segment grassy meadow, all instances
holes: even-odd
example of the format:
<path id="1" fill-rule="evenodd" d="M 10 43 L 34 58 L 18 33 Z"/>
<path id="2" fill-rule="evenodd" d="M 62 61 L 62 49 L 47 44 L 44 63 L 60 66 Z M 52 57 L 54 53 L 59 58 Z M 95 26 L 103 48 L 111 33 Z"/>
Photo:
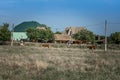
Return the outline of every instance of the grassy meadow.
<path id="1" fill-rule="evenodd" d="M 0 46 L 0 80 L 120 80 L 120 50 L 108 50 L 106 53 L 104 50 L 98 49 L 94 50 L 75 48 L 46 48 L 30 46 L 22 46 L 24 47 L 18 46 L 12 46 L 14 47 L 8 46 Z"/>

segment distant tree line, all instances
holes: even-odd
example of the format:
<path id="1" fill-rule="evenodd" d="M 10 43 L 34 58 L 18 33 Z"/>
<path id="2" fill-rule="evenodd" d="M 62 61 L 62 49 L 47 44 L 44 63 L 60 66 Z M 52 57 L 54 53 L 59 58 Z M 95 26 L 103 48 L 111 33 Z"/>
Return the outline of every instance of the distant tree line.
<path id="1" fill-rule="evenodd" d="M 49 26 L 48 28 L 46 25 L 42 25 L 45 26 L 45 30 L 41 29 L 31 28 L 29 28 L 26 30 L 28 38 L 29 38 L 29 41 L 34 41 L 32 40 L 39 42 L 54 42 L 54 34 L 51 30 Z M 84 30 L 83 30 L 77 33 L 72 35 L 73 38 L 77 40 L 86 40 L 86 41 L 94 43 L 95 41 L 95 34 L 92 32 L 86 29 Z M 0 26 L 0 41 L 10 41 L 11 39 L 11 31 L 8 29 L 9 25 L 8 23 L 4 23 L 4 24 Z M 120 44 L 120 32 L 113 32 L 115 33 L 111 33 L 111 34 L 108 38 L 108 42 L 111 44 Z M 56 34 L 61 34 L 61 32 L 57 31 Z M 103 38 L 105 37 L 103 36 L 102 36 Z"/>
<path id="2" fill-rule="evenodd" d="M 77 33 L 72 35 L 73 38 L 77 40 L 86 40 L 87 42 L 96 43 L 94 42 L 98 39 L 96 39 L 96 35 L 94 34 L 92 34 L 94 33 L 90 31 L 86 29 L 87 30 L 81 30 L 81 31 Z M 114 32 L 116 33 L 111 33 L 111 35 L 107 37 L 108 39 L 108 43 L 111 44 L 120 44 L 120 32 Z M 100 36 L 103 41 L 105 38 L 105 36 Z"/>
<path id="3" fill-rule="evenodd" d="M 116 32 L 111 34 L 109 40 L 110 38 L 110 43 L 120 44 L 120 32 Z"/>

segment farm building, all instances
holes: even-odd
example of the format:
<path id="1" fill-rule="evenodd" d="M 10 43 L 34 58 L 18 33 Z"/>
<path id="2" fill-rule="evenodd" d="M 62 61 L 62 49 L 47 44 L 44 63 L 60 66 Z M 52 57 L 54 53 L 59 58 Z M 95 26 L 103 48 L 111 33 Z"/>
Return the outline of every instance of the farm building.
<path id="1" fill-rule="evenodd" d="M 55 43 L 69 43 L 69 42 L 73 44 L 86 44 L 86 41 L 84 40 L 80 41 L 82 40 L 76 40 L 71 37 L 71 36 L 63 34 L 56 34 L 54 35 L 55 39 Z"/>
<path id="2" fill-rule="evenodd" d="M 72 41 L 73 40 L 71 36 L 62 34 L 56 34 L 54 35 L 55 39 L 55 42 L 58 43 L 67 43 L 68 41 Z"/>
<path id="3" fill-rule="evenodd" d="M 79 32 L 80 31 L 86 29 L 83 27 L 69 27 L 65 28 L 64 32 L 61 34 L 56 34 L 54 35 L 55 39 L 55 42 L 60 43 L 67 43 L 69 41 L 74 42 L 72 43 L 78 44 L 82 43 L 82 42 L 78 40 L 74 40 L 71 36 L 74 34 Z"/>
<path id="4" fill-rule="evenodd" d="M 18 41 L 20 41 L 22 39 L 27 39 L 28 38 L 26 34 L 26 32 L 13 32 L 13 40 Z"/>
<path id="5" fill-rule="evenodd" d="M 86 29 L 83 27 L 68 27 L 64 30 L 63 34 L 71 36 L 72 35 L 79 32 L 80 31 Z"/>

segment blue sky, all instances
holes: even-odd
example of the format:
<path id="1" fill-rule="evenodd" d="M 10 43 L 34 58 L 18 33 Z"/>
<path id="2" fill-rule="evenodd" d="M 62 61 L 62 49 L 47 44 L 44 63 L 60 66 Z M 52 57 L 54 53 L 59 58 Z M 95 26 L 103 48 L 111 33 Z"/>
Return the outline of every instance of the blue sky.
<path id="1" fill-rule="evenodd" d="M 5 22 L 9 23 L 11 25 L 14 23 L 16 25 L 24 21 L 36 21 L 42 24 L 45 24 L 51 27 L 52 30 L 54 31 L 58 30 L 59 31 L 63 31 L 66 27 L 73 26 L 77 27 L 82 26 L 83 26 L 92 31 L 96 34 L 99 34 L 104 35 L 104 24 L 105 18 L 108 22 L 108 35 L 113 32 L 119 31 L 120 33 L 120 0 L 1 0 L 0 3 L 0 24 L 4 23 Z M 114 23 L 116 24 L 111 24 Z"/>

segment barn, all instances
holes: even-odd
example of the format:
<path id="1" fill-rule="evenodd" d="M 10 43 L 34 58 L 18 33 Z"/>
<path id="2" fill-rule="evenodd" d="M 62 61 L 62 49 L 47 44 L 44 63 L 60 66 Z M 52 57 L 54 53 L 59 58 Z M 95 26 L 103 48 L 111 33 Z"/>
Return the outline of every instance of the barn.
<path id="1" fill-rule="evenodd" d="M 68 41 L 72 41 L 73 40 L 71 36 L 62 34 L 56 34 L 54 35 L 55 41 L 55 43 L 67 43 Z"/>

